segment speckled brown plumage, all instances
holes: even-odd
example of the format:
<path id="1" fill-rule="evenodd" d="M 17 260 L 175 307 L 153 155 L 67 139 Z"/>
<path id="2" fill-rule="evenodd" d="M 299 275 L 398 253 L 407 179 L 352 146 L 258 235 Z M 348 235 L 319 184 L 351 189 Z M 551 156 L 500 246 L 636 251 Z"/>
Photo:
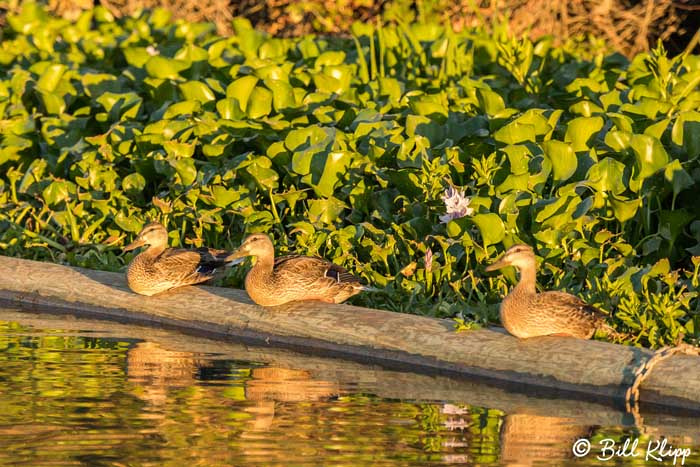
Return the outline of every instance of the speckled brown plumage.
<path id="1" fill-rule="evenodd" d="M 591 338 L 597 329 L 608 328 L 603 314 L 596 308 L 587 304 L 577 297 L 567 293 L 555 291 L 549 291 L 541 293 L 536 293 L 536 261 L 532 248 L 526 245 L 514 245 L 501 258 L 485 270 L 490 271 L 513 265 L 520 271 L 520 280 L 513 290 L 505 297 L 500 306 L 500 320 L 508 332 L 517 337 L 522 338 L 550 335 L 563 335 L 586 339 Z"/>
<path id="2" fill-rule="evenodd" d="M 233 262 L 229 252 L 207 248 L 183 249 L 167 248 L 167 231 L 160 223 L 154 222 L 145 226 L 134 241 L 123 249 L 128 251 L 144 245 L 149 246 L 133 259 L 128 267 L 126 275 L 128 284 L 131 290 L 138 294 L 150 296 L 178 287 L 200 283 L 212 279 L 217 269 Z"/>
<path id="3" fill-rule="evenodd" d="M 269 237 L 263 234 L 255 234 L 246 238 L 240 248 L 234 253 L 233 257 L 255 256 L 257 261 L 247 275 L 245 281 L 245 288 L 251 299 L 256 303 L 263 306 L 275 306 L 294 301 L 309 300 L 316 300 L 331 303 L 340 303 L 352 296 L 366 289 L 360 281 L 343 268 L 321 258 L 293 255 L 274 258 L 274 247 Z"/>

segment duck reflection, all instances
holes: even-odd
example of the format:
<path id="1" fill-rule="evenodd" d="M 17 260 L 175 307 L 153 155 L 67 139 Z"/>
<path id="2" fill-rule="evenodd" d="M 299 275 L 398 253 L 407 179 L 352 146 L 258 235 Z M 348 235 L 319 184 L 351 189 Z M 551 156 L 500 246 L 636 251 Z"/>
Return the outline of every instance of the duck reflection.
<path id="1" fill-rule="evenodd" d="M 167 402 L 169 390 L 183 388 L 191 386 L 195 384 L 198 368 L 204 364 L 197 361 L 196 354 L 189 352 L 168 350 L 153 342 L 139 342 L 129 349 L 127 353 L 127 376 L 129 381 L 134 384 L 134 392 L 136 396 L 154 406 L 161 406 Z"/>
<path id="2" fill-rule="evenodd" d="M 582 426 L 575 419 L 527 414 L 514 413 L 505 416 L 500 432 L 501 450 L 501 463 L 508 466 L 530 466 L 548 461 L 561 461 L 572 457 L 571 447 L 578 438 L 589 437 L 593 427 Z"/>
<path id="3" fill-rule="evenodd" d="M 246 400 L 255 401 L 255 405 L 247 408 L 246 411 L 254 416 L 250 429 L 254 432 L 268 430 L 272 426 L 277 402 L 311 402 L 323 400 L 339 394 L 340 390 L 338 384 L 334 382 L 313 379 L 311 373 L 305 370 L 301 370 L 276 367 L 254 368 L 251 374 L 252 379 L 246 382 Z M 246 437 L 246 433 L 242 433 L 242 437 Z"/>

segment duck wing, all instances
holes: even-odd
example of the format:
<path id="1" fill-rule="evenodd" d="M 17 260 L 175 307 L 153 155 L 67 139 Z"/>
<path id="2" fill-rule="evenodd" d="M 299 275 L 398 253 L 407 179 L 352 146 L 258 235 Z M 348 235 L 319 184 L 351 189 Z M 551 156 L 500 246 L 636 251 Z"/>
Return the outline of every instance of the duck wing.
<path id="1" fill-rule="evenodd" d="M 578 324 L 585 325 L 597 328 L 605 323 L 605 315 L 597 308 L 588 304 L 579 298 L 568 293 L 555 291 L 549 291 L 534 295 L 530 301 L 531 309 L 543 312 L 555 319 L 573 325 Z"/>
<path id="2" fill-rule="evenodd" d="M 320 280 L 326 282 L 330 285 L 333 283 L 340 284 L 360 284 L 359 280 L 344 268 L 331 262 L 321 258 L 298 255 L 290 255 L 275 258 L 274 269 L 276 275 L 292 276 L 303 282 L 311 284 L 315 283 Z"/>
<path id="3" fill-rule="evenodd" d="M 170 277 L 173 282 L 179 282 L 183 284 L 191 284 L 205 281 L 213 277 L 216 269 L 223 267 L 227 264 L 226 258 L 230 253 L 220 250 L 214 250 L 206 248 L 188 249 L 173 249 L 166 249 L 158 258 L 154 265 L 159 269 L 159 273 L 164 277 Z"/>

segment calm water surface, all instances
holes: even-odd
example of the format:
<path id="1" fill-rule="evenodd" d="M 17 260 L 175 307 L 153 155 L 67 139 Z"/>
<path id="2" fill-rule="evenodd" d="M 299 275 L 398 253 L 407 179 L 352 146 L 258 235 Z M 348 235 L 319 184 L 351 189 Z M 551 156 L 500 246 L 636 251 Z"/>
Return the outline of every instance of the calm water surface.
<path id="1" fill-rule="evenodd" d="M 219 343 L 160 330 L 0 310 L 0 466 L 162 466 L 327 465 L 331 466 L 422 465 L 526 466 L 597 465 L 673 465 L 671 458 L 663 462 L 644 459 L 647 443 L 667 437 L 672 446 L 690 449 L 684 465 L 700 465 L 699 422 L 690 417 L 650 414 L 636 419 L 603 406 L 579 402 L 536 399 L 469 382 L 390 371 L 370 366 L 273 349 Z M 576 459 L 572 454 L 572 444 L 581 437 L 591 441 L 594 452 L 605 438 L 618 443 L 639 438 L 638 456 L 616 457 L 605 463 L 594 459 L 600 452 Z"/>

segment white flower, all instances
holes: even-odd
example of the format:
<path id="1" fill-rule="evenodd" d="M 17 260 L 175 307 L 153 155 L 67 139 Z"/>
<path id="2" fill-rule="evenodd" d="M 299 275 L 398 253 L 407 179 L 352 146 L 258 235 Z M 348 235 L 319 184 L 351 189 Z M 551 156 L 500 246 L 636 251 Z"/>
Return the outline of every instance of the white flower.
<path id="1" fill-rule="evenodd" d="M 452 220 L 464 217 L 473 214 L 474 209 L 469 207 L 471 199 L 465 195 L 465 192 L 450 185 L 445 191 L 443 196 L 441 198 L 445 204 L 446 210 L 446 214 L 439 217 L 441 223 L 447 223 Z"/>

